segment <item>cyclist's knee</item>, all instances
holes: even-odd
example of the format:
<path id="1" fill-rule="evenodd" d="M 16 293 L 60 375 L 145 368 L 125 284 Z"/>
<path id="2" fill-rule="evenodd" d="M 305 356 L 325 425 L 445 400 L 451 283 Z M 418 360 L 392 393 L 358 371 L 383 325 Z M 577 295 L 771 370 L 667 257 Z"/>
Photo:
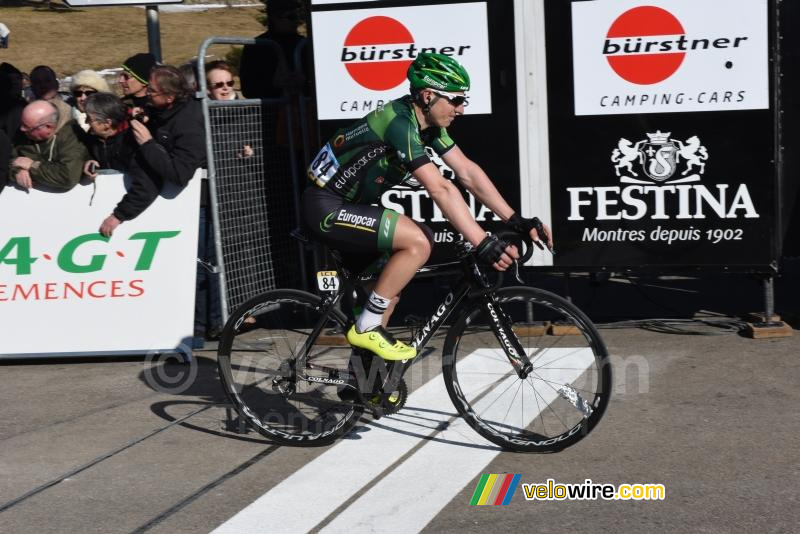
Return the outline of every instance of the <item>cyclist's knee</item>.
<path id="1" fill-rule="evenodd" d="M 434 235 L 433 230 L 423 223 L 417 221 L 413 221 L 417 226 L 423 233 L 428 242 L 430 250 L 432 251 L 434 244 Z"/>
<path id="2" fill-rule="evenodd" d="M 426 260 L 429 258 L 432 251 L 432 241 L 422 229 L 416 232 L 411 243 L 410 250 L 417 256 Z"/>
<path id="3" fill-rule="evenodd" d="M 395 234 L 394 247 L 395 251 L 405 251 L 419 257 L 422 262 L 426 261 L 431 254 L 433 241 L 432 233 L 424 231 L 428 228 L 410 219 L 403 218 L 398 225 L 397 231 Z"/>

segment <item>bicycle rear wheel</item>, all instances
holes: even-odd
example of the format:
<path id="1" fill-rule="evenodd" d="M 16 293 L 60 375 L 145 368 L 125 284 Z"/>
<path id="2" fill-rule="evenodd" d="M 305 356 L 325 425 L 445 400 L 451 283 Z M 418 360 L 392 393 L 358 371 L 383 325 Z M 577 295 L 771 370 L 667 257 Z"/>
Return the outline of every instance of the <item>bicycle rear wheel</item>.
<path id="1" fill-rule="evenodd" d="M 454 404 L 467 423 L 488 440 L 506 449 L 524 452 L 553 452 L 572 445 L 587 435 L 596 425 L 605 411 L 611 393 L 611 370 L 607 350 L 594 325 L 577 307 L 559 296 L 537 288 L 509 287 L 498 291 L 496 295 L 500 308 L 513 324 L 513 329 L 533 366 L 533 371 L 524 379 L 520 379 L 509 362 L 501 344 L 489 325 L 489 319 L 482 305 L 478 304 L 464 312 L 449 330 L 443 354 L 443 372 L 448 392 Z"/>
<path id="2" fill-rule="evenodd" d="M 351 350 L 341 334 L 344 330 L 346 318 L 338 310 L 331 313 L 319 337 L 311 340 L 310 335 L 322 316 L 321 299 L 315 295 L 295 290 L 273 290 L 253 298 L 238 308 L 226 322 L 218 347 L 218 368 L 226 393 L 240 415 L 262 434 L 278 443 L 305 446 L 329 444 L 351 429 L 363 412 L 363 407 L 341 400 L 337 393 L 342 386 L 304 380 L 303 375 L 315 378 L 329 378 L 332 369 L 346 372 Z M 305 346 L 309 350 L 303 362 L 297 360 Z M 328 335 L 332 330 L 339 334 Z"/>

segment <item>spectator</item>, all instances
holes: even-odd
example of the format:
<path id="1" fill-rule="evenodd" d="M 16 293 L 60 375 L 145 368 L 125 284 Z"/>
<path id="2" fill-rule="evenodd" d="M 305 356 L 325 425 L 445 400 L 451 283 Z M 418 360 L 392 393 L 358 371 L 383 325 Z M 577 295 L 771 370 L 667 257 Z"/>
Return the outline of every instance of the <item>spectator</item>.
<path id="1" fill-rule="evenodd" d="M 149 197 L 138 198 L 135 203 L 140 208 L 139 213 L 153 201 L 166 182 L 182 187 L 188 183 L 197 169 L 205 165 L 205 142 L 204 123 L 199 102 L 193 98 L 184 78 L 178 69 L 172 66 L 157 66 L 152 69 L 146 88 L 148 97 L 147 116 L 130 119 L 133 138 L 138 146 L 136 157 L 132 160 L 130 170 L 142 180 L 147 179 L 152 183 L 142 188 L 149 192 Z M 111 235 L 116 227 L 123 221 L 113 213 L 101 225 L 101 234 Z M 130 192 L 122 199 L 121 204 L 126 204 L 132 201 Z"/>
<path id="2" fill-rule="evenodd" d="M 72 120 L 59 129 L 59 110 L 51 102 L 39 100 L 27 105 L 22 111 L 20 131 L 23 135 L 17 135 L 11 150 L 10 179 L 26 190 L 35 185 L 43 185 L 63 190 L 68 190 L 75 186 L 80 180 L 84 163 L 87 158 L 87 152 L 76 131 L 80 129 Z"/>
<path id="3" fill-rule="evenodd" d="M 214 100 L 234 100 L 239 98 L 234 88 L 235 84 L 233 71 L 230 65 L 224 60 L 218 60 L 210 62 L 206 66 L 206 78 L 208 97 Z"/>
<path id="4" fill-rule="evenodd" d="M 4 23 L 0 22 L 0 48 L 8 48 L 9 37 L 10 31 Z"/>
<path id="5" fill-rule="evenodd" d="M 269 46 L 250 45 L 244 46 L 239 71 L 242 93 L 247 98 L 276 98 L 303 91 L 308 81 L 306 75 L 294 68 L 295 50 L 304 37 L 297 32 L 300 21 L 298 0 L 265 0 L 268 30 L 255 38 L 260 39 L 269 39 L 277 43 L 281 53 Z"/>
<path id="6" fill-rule="evenodd" d="M 199 89 L 199 85 L 197 81 L 197 59 L 193 59 L 179 66 L 180 73 L 182 73 L 187 82 L 187 84 L 192 91 L 196 93 Z"/>
<path id="7" fill-rule="evenodd" d="M 141 121 L 133 120 L 131 124 L 145 164 L 162 182 L 170 182 L 179 186 L 185 186 L 192 177 L 197 169 L 205 165 L 205 142 L 204 123 L 200 104 L 194 97 L 185 79 L 178 69 L 172 66 L 156 66 L 151 72 L 147 89 L 148 101 L 148 117 L 146 126 Z"/>
<path id="8" fill-rule="evenodd" d="M 233 71 L 229 64 L 223 60 L 217 60 L 209 63 L 206 67 L 206 80 L 208 97 L 212 100 L 234 100 L 240 97 L 233 88 L 235 84 Z M 235 140 L 233 144 L 227 143 L 225 150 L 235 150 L 237 158 L 247 158 L 252 157 L 254 153 L 252 147 L 248 144 L 241 143 L 236 146 Z M 222 128 L 230 127 L 236 122 L 222 119 L 220 126 Z"/>
<path id="9" fill-rule="evenodd" d="M 64 101 L 59 92 L 59 81 L 54 71 L 48 66 L 41 65 L 34 68 L 30 74 L 31 86 L 35 99 L 45 100 L 49 102 L 58 109 L 59 115 L 59 123 L 56 129 L 61 129 L 65 124 L 71 120 L 71 107 Z"/>
<path id="10" fill-rule="evenodd" d="M 131 175 L 130 185 L 126 194 L 113 211 L 101 224 L 100 230 L 103 235 L 110 237 L 116 227 L 122 222 L 133 219 L 143 212 L 157 196 L 159 191 L 155 181 L 142 173 L 141 166 L 134 165 L 134 160 L 137 156 L 138 148 L 128 121 L 128 109 L 119 97 L 110 93 L 98 92 L 88 97 L 85 104 L 86 108 L 87 120 L 90 126 L 89 134 L 86 139 L 90 159 L 84 165 L 84 174 L 95 180 L 100 169 L 112 169 L 120 173 Z"/>
<path id="11" fill-rule="evenodd" d="M 19 129 L 22 111 L 27 102 L 21 97 L 22 85 L 22 73 L 9 63 L 2 63 L 0 66 L 0 128 L 6 135 L 9 139 L 13 139 L 16 133 Z"/>
<path id="12" fill-rule="evenodd" d="M 95 92 L 85 99 L 86 120 L 89 125 L 89 135 L 85 137 L 90 159 L 84 166 L 84 174 L 95 180 L 97 173 L 91 171 L 92 164 L 98 169 L 112 169 L 124 174 L 131 168 L 132 161 L 138 149 L 138 145 L 133 136 L 129 125 L 127 108 L 120 98 L 110 92 Z"/>
<path id="13" fill-rule="evenodd" d="M 118 81 L 123 93 L 123 100 L 131 109 L 134 116 L 143 110 L 148 101 L 147 94 L 147 89 L 150 72 L 157 63 L 154 56 L 149 53 L 138 53 L 126 59 L 122 66 L 122 72 L 119 73 Z"/>
<path id="14" fill-rule="evenodd" d="M 111 91 L 105 79 L 99 74 L 92 70 L 83 70 L 73 75 L 70 87 L 70 91 L 73 98 L 74 106 L 72 109 L 72 118 L 76 120 L 77 124 L 85 131 L 89 131 L 89 125 L 86 120 L 85 103 L 89 95 L 99 92 L 109 93 Z"/>

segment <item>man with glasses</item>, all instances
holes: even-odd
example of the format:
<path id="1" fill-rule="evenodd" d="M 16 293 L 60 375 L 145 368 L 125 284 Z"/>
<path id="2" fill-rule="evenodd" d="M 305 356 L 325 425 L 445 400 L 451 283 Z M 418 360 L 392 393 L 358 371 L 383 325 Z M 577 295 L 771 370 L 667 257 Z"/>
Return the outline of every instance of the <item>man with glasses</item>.
<path id="1" fill-rule="evenodd" d="M 37 100 L 27 105 L 22 112 L 20 129 L 11 152 L 10 181 L 25 189 L 38 185 L 45 186 L 60 190 L 68 190 L 75 186 L 81 179 L 84 162 L 88 156 L 87 150 L 76 133 L 77 124 L 71 120 L 61 128 L 57 128 L 59 117 L 59 111 L 52 103 L 42 100 Z"/>
<path id="2" fill-rule="evenodd" d="M 132 115 L 137 115 L 143 110 L 148 101 L 147 94 L 147 88 L 149 81 L 150 72 L 157 63 L 155 57 L 149 53 L 138 53 L 125 60 L 122 65 L 122 69 L 118 77 L 118 83 L 123 93 L 123 100 L 128 107 L 132 109 Z"/>
<path id="3" fill-rule="evenodd" d="M 409 65 L 410 94 L 389 103 L 348 127 L 337 131 L 309 165 L 308 174 L 313 184 L 304 192 L 302 208 L 306 225 L 319 241 L 346 253 L 352 269 L 359 272 L 385 254 L 389 257 L 357 321 L 347 332 L 347 342 L 389 360 L 406 360 L 417 355 L 414 348 L 394 339 L 384 328 L 398 295 L 429 258 L 433 244 L 433 233 L 428 227 L 378 204 L 384 191 L 398 185 L 422 186 L 451 224 L 475 247 L 479 259 L 499 271 L 505 271 L 519 255 L 515 247 L 487 234 L 474 219 L 458 188 L 444 177 L 425 151 L 428 146 L 452 169 L 461 184 L 516 231 L 528 233 L 534 241 L 549 240 L 550 231 L 544 226 L 545 235 L 539 236 L 535 228 L 539 220 L 523 218 L 505 201 L 481 167 L 467 157 L 449 136 L 447 129 L 455 118 L 464 113 L 471 81 L 467 72 L 454 58 L 442 54 L 422 53 Z"/>

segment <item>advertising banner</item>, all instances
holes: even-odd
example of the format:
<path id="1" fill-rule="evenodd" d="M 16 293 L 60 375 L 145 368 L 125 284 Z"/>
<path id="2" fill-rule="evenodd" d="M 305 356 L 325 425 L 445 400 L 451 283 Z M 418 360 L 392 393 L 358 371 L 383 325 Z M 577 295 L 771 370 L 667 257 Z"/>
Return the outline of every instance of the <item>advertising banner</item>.
<path id="1" fill-rule="evenodd" d="M 770 98 L 771 80 L 769 26 L 770 12 L 766 0 L 597 0 L 546 4 L 546 22 L 551 199 L 558 253 L 554 261 L 557 267 L 649 269 L 710 267 L 737 270 L 770 270 L 775 257 L 776 195 L 774 112 Z"/>
<path id="2" fill-rule="evenodd" d="M 486 2 L 419 5 L 403 7 L 314 11 L 311 18 L 314 31 L 314 58 L 317 86 L 317 107 L 320 120 L 357 119 L 387 102 L 408 93 L 407 68 L 420 52 L 435 52 L 452 56 L 466 67 L 471 78 L 470 104 L 465 114 L 491 114 L 491 88 L 489 83 L 489 56 Z M 442 24 L 441 20 L 452 20 L 456 14 L 458 23 Z"/>
<path id="3" fill-rule="evenodd" d="M 4 222 L 0 229 L 0 322 L 3 334 L 0 340 L 0 357 L 43 355 L 131 354 L 174 349 L 190 352 L 193 329 L 200 180 L 197 176 L 182 190 L 169 188 L 139 217 L 118 226 L 109 239 L 101 235 L 97 230 L 127 191 L 121 174 L 99 175 L 95 184 L 83 182 L 68 192 L 52 192 L 5 187 L 0 194 L 0 210 Z"/>
<path id="4" fill-rule="evenodd" d="M 669 0 L 658 2 L 642 2 L 638 0 L 597 0 L 572 3 L 572 41 L 576 115 L 614 115 L 623 114 L 765 109 L 769 107 L 767 0 Z"/>
<path id="5" fill-rule="evenodd" d="M 314 65 L 317 83 L 317 98 L 322 139 L 329 138 L 339 128 L 344 127 L 389 101 L 409 93 L 406 69 L 420 51 L 428 50 L 451 55 L 465 66 L 470 75 L 469 104 L 447 131 L 467 156 L 482 167 L 512 206 L 520 205 L 519 149 L 513 1 L 509 0 L 419 4 L 414 1 L 376 1 L 341 4 L 319 0 L 313 3 Z M 423 188 L 399 187 L 385 192 L 380 203 L 427 225 L 433 230 L 436 243 L 431 264 L 454 260 L 453 244 L 459 237 Z M 476 219 L 489 230 L 499 227 L 499 219 L 464 191 L 465 199 Z M 455 174 L 430 150 L 428 154 L 447 179 L 455 180 Z"/>

